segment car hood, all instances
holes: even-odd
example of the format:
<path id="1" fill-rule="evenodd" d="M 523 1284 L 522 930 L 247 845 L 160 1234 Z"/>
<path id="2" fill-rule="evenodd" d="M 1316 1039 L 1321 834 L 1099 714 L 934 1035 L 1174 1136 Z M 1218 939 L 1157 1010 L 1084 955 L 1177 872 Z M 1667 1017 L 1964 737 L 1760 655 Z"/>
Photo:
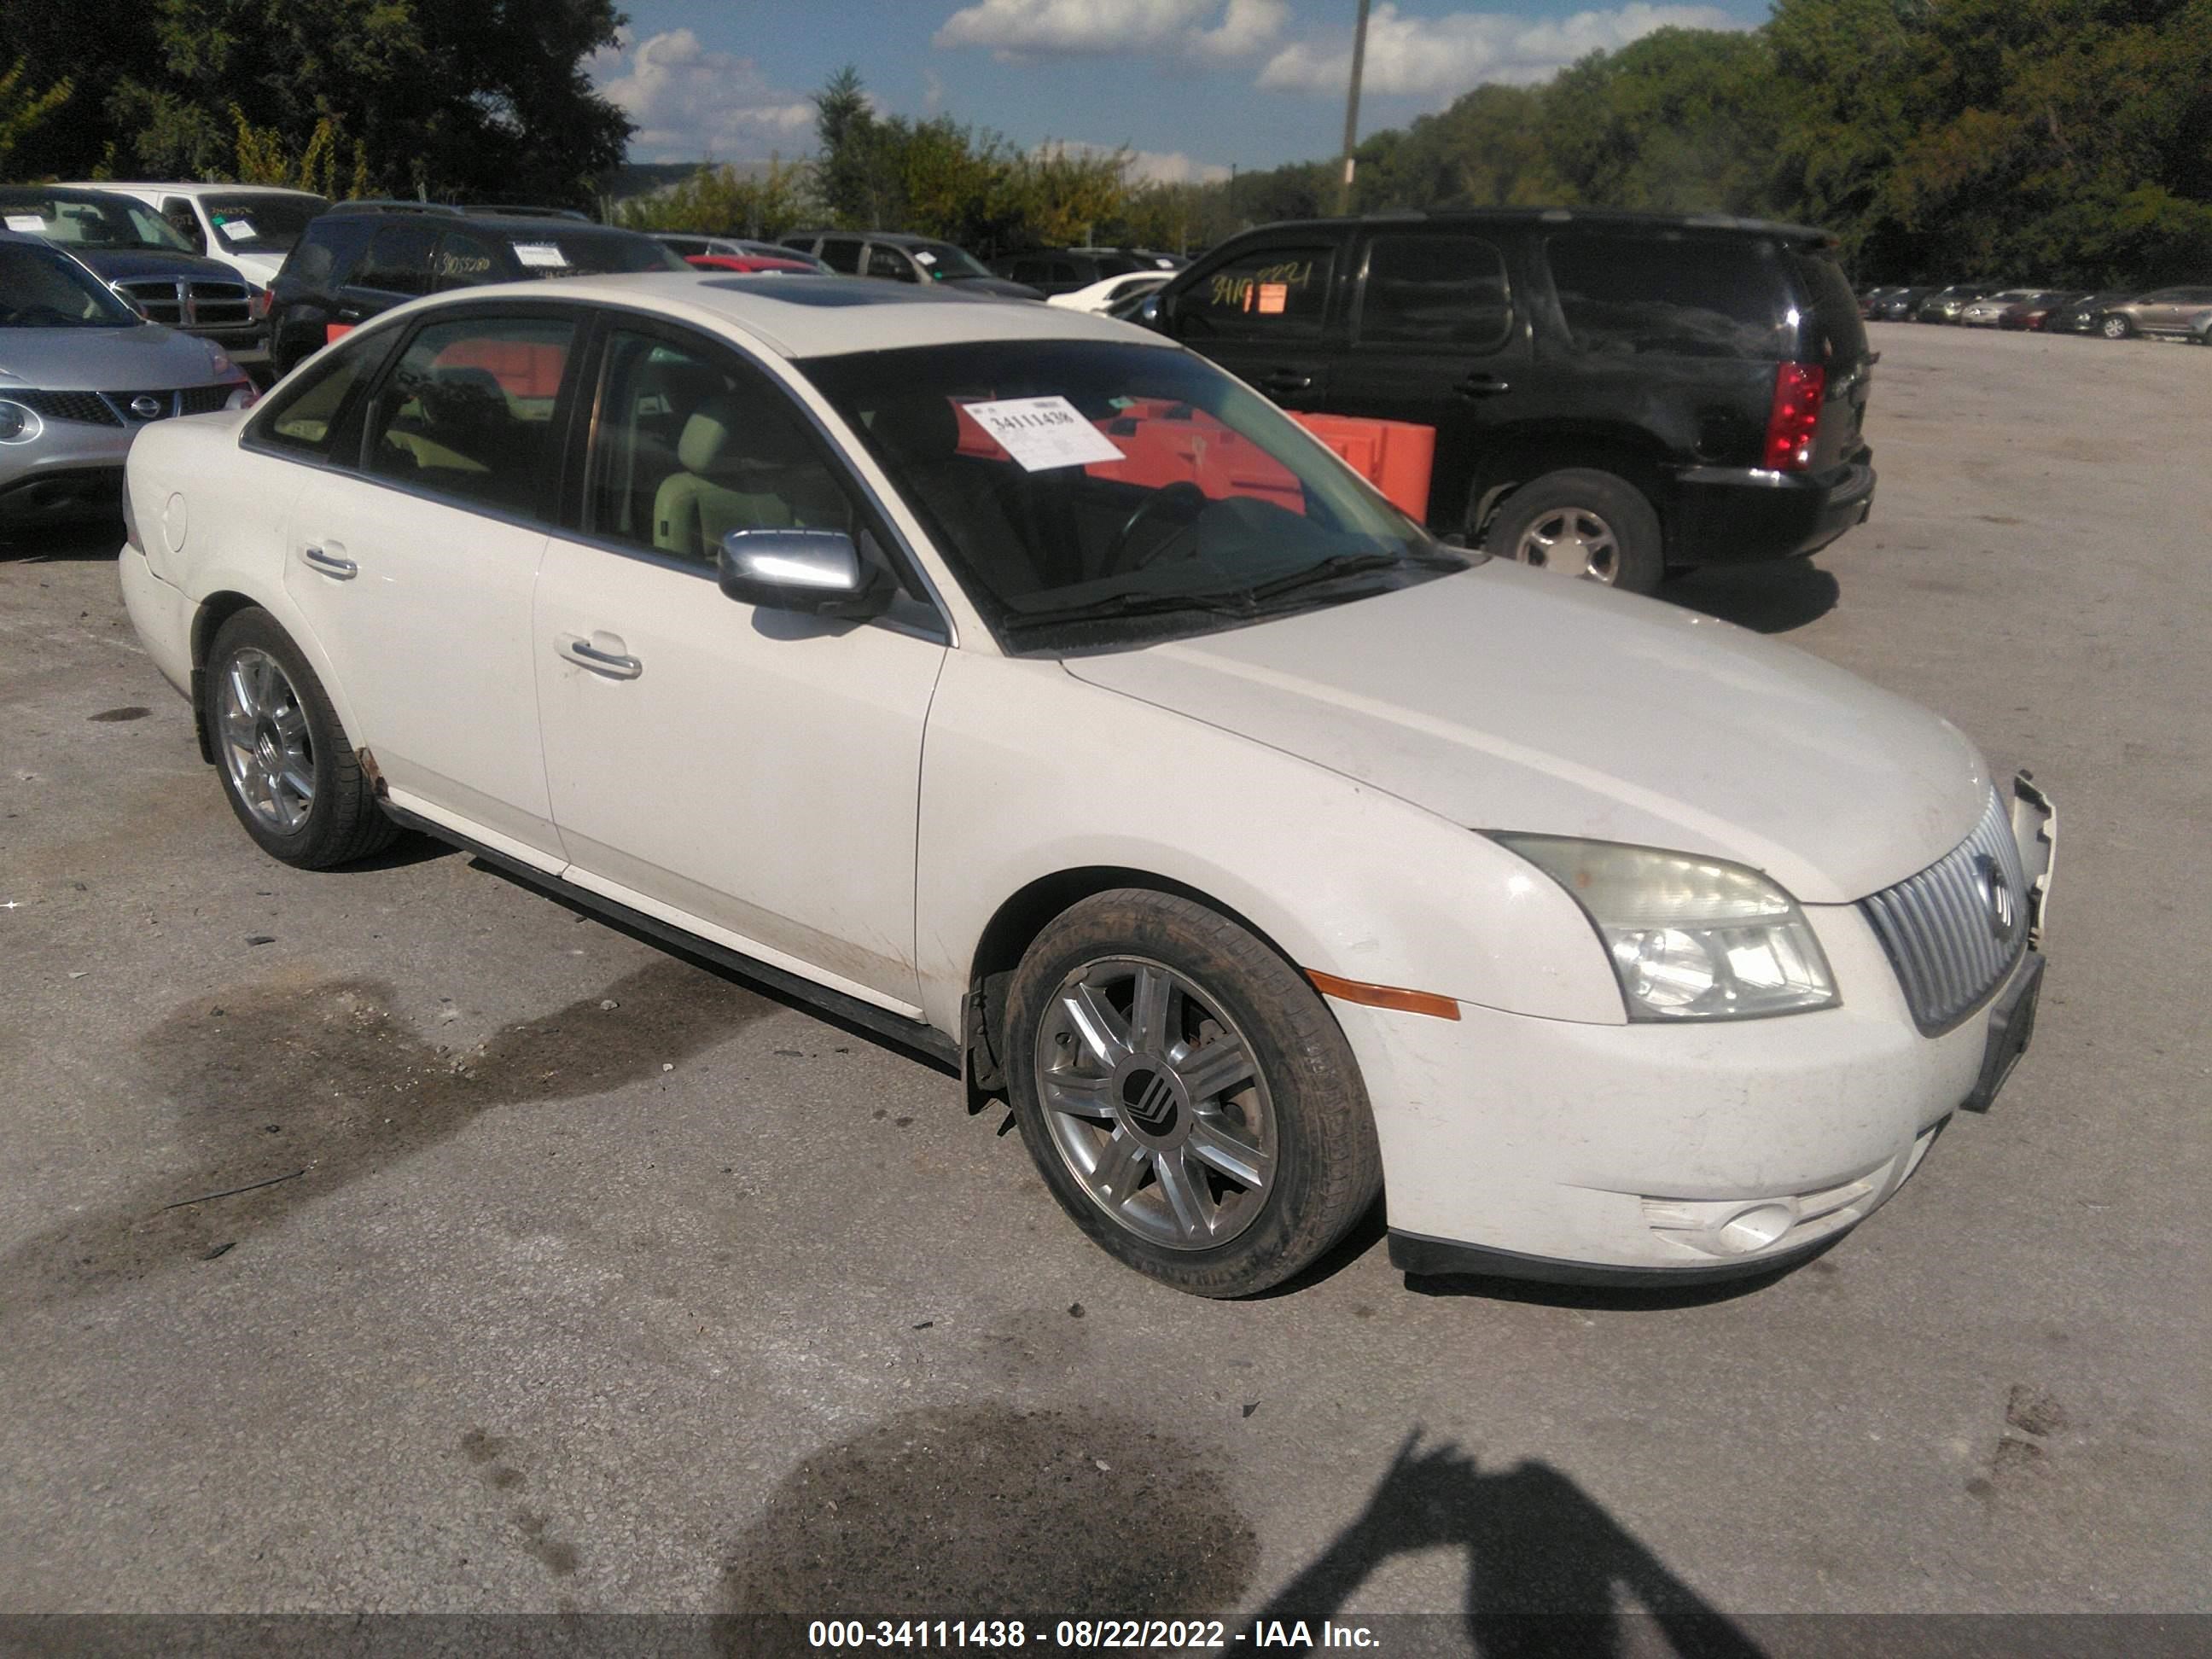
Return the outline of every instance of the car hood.
<path id="1" fill-rule="evenodd" d="M 285 252 L 276 252 L 234 250 L 229 255 L 234 271 L 262 287 L 270 286 L 287 258 Z"/>
<path id="2" fill-rule="evenodd" d="M 205 342 L 150 322 L 131 327 L 0 328 L 0 388 L 10 386 L 52 390 L 150 391 L 208 385 L 233 376 L 218 374 Z"/>
<path id="3" fill-rule="evenodd" d="M 1462 825 L 1637 843 L 1729 859 L 1765 871 L 1804 902 L 1850 902 L 1929 866 L 1970 832 L 1986 804 L 1991 781 L 1972 744 L 1947 721 L 1815 657 L 1707 617 L 1493 560 L 1469 571 L 1410 588 L 1202 638 L 1065 661 L 1073 677 L 1249 738 L 1403 799 Z"/>
<path id="4" fill-rule="evenodd" d="M 222 262 L 198 255 L 155 249 L 94 249 L 72 246 L 68 250 L 105 280 L 112 282 L 162 276 L 233 282 L 240 280 L 239 272 Z"/>

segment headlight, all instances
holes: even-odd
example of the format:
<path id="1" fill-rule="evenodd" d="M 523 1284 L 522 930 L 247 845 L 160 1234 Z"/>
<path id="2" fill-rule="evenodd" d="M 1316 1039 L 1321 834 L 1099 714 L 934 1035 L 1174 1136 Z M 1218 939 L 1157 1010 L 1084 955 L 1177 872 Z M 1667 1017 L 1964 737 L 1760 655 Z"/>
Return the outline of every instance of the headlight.
<path id="1" fill-rule="evenodd" d="M 1586 912 L 1609 956 L 1632 1021 L 1662 1021 L 1751 1018 L 1830 1007 L 1840 1001 L 1819 941 L 1792 896 L 1758 872 L 1728 862 L 1634 846 L 1550 836 L 1495 834 L 1492 837 L 1553 878 Z"/>
<path id="2" fill-rule="evenodd" d="M 19 403 L 0 400 L 0 443 L 25 443 L 35 439 L 42 429 L 42 422 L 36 412 Z"/>
<path id="3" fill-rule="evenodd" d="M 210 341 L 203 341 L 210 356 L 214 373 L 219 376 L 227 375 L 231 373 L 234 366 L 232 361 L 220 346 Z"/>
<path id="4" fill-rule="evenodd" d="M 223 406 L 228 411 L 251 408 L 258 399 L 258 392 L 250 381 L 239 385 L 233 390 Z"/>

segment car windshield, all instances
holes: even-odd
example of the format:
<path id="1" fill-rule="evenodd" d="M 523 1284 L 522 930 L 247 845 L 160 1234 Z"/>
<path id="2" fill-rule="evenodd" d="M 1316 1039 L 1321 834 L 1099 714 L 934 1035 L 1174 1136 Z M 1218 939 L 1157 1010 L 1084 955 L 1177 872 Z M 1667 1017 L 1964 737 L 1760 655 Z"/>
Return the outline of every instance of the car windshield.
<path id="1" fill-rule="evenodd" d="M 310 222 L 327 210 L 329 204 L 319 196 L 271 193 L 206 198 L 204 206 L 222 246 L 233 252 L 286 252 L 297 243 Z"/>
<path id="2" fill-rule="evenodd" d="M 131 327 L 141 325 L 142 319 L 133 309 L 67 256 L 36 246 L 14 242 L 0 244 L 0 328 Z"/>
<path id="3" fill-rule="evenodd" d="M 934 280 L 944 281 L 988 276 L 992 274 L 966 252 L 955 245 L 941 242 L 922 242 L 908 245 L 908 251 Z"/>
<path id="4" fill-rule="evenodd" d="M 191 252 L 191 246 L 151 209 L 131 198 L 116 196 L 10 193 L 0 201 L 0 210 L 8 229 L 41 235 L 60 246 L 96 251 L 137 250 Z"/>
<path id="5" fill-rule="evenodd" d="M 1111 648 L 1358 598 L 1466 568 L 1468 562 L 1373 491 L 1276 407 L 1197 356 L 1162 345 L 1065 340 L 988 342 L 815 358 L 801 365 L 879 461 L 996 632 L 1016 651 Z"/>
<path id="6" fill-rule="evenodd" d="M 527 276 L 547 277 L 634 273 L 666 270 L 686 270 L 691 269 L 674 249 L 644 235 L 617 231 L 534 230 L 507 232 L 511 249 Z"/>

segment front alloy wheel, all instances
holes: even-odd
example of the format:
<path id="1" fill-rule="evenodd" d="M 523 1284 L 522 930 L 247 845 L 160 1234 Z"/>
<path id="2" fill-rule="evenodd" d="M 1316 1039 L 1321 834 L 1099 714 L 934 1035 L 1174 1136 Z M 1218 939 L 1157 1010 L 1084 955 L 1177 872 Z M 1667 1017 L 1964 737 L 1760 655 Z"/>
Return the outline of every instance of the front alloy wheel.
<path id="1" fill-rule="evenodd" d="M 1054 1148 L 1085 1194 L 1121 1226 L 1163 1248 L 1189 1251 L 1229 1242 L 1248 1229 L 1264 1206 L 1276 1165 L 1276 1122 L 1267 1085 L 1256 1070 L 1248 1041 L 1192 981 L 1162 964 L 1130 957 L 1109 957 L 1082 964 L 1067 975 L 1052 1000 L 1036 1051 L 1036 1085 Z"/>
<path id="2" fill-rule="evenodd" d="M 1005 1012 L 1008 1085 L 1024 1143 L 1055 1199 L 1093 1243 L 1137 1270 L 1181 1290 L 1215 1297 L 1249 1295 L 1290 1278 L 1327 1250 L 1372 1202 L 1380 1187 L 1380 1153 L 1362 1079 L 1342 1030 L 1310 982 L 1277 951 L 1244 928 L 1191 898 L 1142 890 L 1115 890 L 1080 901 L 1045 927 L 1012 974 Z"/>

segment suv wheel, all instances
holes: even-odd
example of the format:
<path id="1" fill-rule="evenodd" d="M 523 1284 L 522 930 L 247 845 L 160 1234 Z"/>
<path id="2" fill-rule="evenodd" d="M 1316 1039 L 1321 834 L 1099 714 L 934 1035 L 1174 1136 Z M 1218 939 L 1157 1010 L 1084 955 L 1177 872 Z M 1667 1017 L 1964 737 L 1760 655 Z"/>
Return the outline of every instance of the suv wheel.
<path id="1" fill-rule="evenodd" d="M 1381 1185 L 1379 1151 L 1362 1081 L 1342 1031 L 1310 982 L 1249 932 L 1189 899 L 1125 889 L 1083 900 L 1050 923 L 1026 953 L 1008 990 L 1009 1081 L 1024 1140 L 1054 1195 L 1088 1237 L 1128 1266 L 1177 1290 L 1216 1297 L 1253 1294 L 1289 1278 L 1328 1249 L 1372 1202 Z"/>
<path id="2" fill-rule="evenodd" d="M 2098 331 L 2105 337 L 2110 339 L 2123 339 L 2130 337 L 2134 331 L 2129 319 L 2119 315 L 2106 315 L 2098 323 Z"/>
<path id="3" fill-rule="evenodd" d="M 1560 574 L 1581 578 L 1641 593 L 1654 592 L 1664 574 L 1662 536 L 1657 514 L 1642 493 L 1620 477 L 1603 471 L 1577 468 L 1547 473 L 1522 486 L 1504 500 L 1484 541 L 1492 553 Z"/>
<path id="4" fill-rule="evenodd" d="M 301 868 L 328 868 L 369 855 L 390 844 L 398 828 L 382 814 L 323 688 L 292 641 L 266 611 L 243 610 L 222 624 L 210 653 L 203 682 L 203 719 L 210 735 L 227 797 L 246 832 L 270 857 Z"/>

